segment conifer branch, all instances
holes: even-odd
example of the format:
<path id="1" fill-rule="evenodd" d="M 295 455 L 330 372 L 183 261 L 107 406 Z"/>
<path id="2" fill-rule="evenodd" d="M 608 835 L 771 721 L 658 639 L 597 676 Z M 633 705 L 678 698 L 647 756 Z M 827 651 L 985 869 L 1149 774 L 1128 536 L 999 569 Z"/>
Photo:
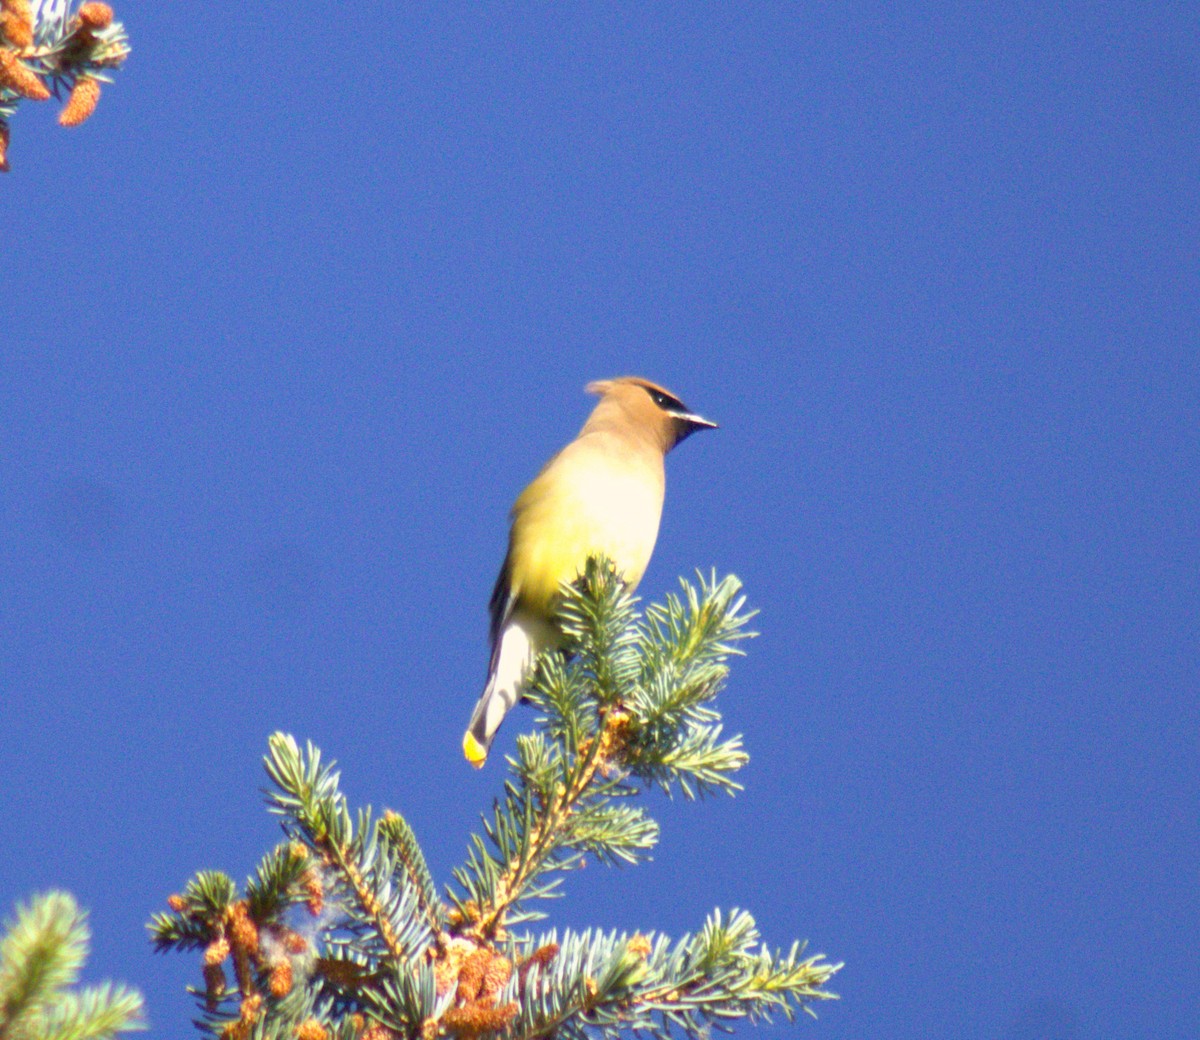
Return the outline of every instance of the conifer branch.
<path id="1" fill-rule="evenodd" d="M 544 876 L 578 867 L 587 853 L 612 861 L 636 862 L 657 842 L 657 825 L 638 808 L 617 803 L 637 792 L 637 781 L 656 784 L 669 792 L 676 786 L 689 798 L 710 790 L 738 790 L 732 776 L 748 761 L 738 737 L 721 741 L 719 716 L 710 705 L 727 677 L 727 657 L 739 652 L 735 643 L 751 635 L 743 629 L 750 618 L 736 578 L 701 580 L 699 590 L 684 581 L 682 597 L 669 596 L 664 606 L 650 608 L 643 623 L 637 619 L 635 601 L 607 561 L 593 559 L 575 587 L 565 588 L 559 616 L 570 660 L 555 654 L 544 656 L 526 697 L 544 712 L 541 721 L 552 743 L 537 736 L 519 738 L 517 758 L 508 760 L 513 777 L 485 829 L 490 845 L 476 837 L 467 864 L 454 873 L 466 897 L 455 897 L 456 911 L 482 942 L 503 934 L 506 927 L 542 916 L 519 906 L 523 901 L 552 894 L 557 884 Z"/>
<path id="2" fill-rule="evenodd" d="M 628 719 L 618 712 L 610 712 L 605 720 L 599 738 L 593 739 L 578 750 L 561 781 L 535 790 L 540 797 L 534 812 L 535 801 L 528 794 L 520 800 L 523 810 L 518 823 L 518 839 L 490 885 L 490 892 L 481 903 L 474 903 L 466 913 L 471 933 L 481 941 L 492 941 L 502 932 L 509 912 L 525 896 L 531 882 L 550 869 L 569 869 L 583 858 L 577 850 L 598 843 L 588 840 L 585 828 L 578 825 L 580 810 L 592 809 L 592 822 L 600 822 L 601 814 L 597 801 L 608 792 L 603 785 L 598 792 L 589 790 L 602 766 L 606 766 L 617 734 Z"/>
<path id="3" fill-rule="evenodd" d="M 279 817 L 288 840 L 267 855 L 241 895 L 229 877 L 202 872 L 150 924 L 158 949 L 203 949 L 202 1028 L 229 1040 L 263 1037 L 348 1040 L 476 1038 L 502 1034 L 508 1039 L 609 1037 L 631 1032 L 665 1040 L 675 1030 L 696 1038 L 729 1021 L 792 1014 L 832 995 L 823 987 L 839 968 L 819 958 L 767 951 L 749 914 L 715 912 L 697 934 L 672 942 L 663 936 L 593 931 L 533 936 L 515 929 L 544 915 L 539 901 L 559 895 L 564 874 L 590 858 L 610 864 L 637 864 L 657 842 L 658 825 L 634 799 L 649 785 L 690 797 L 739 789 L 734 776 L 748 760 L 738 737 L 724 738 L 715 702 L 749 618 L 737 579 L 704 578 L 639 616 L 634 599 L 604 561 L 592 561 L 576 586 L 564 589 L 559 620 L 566 646 L 541 658 L 527 695 L 539 712 L 537 731 L 520 735 L 501 791 L 443 901 L 410 826 L 392 810 L 373 822 L 370 809 L 351 817 L 336 769 L 309 743 L 303 751 L 292 737 L 277 733 L 268 741 L 269 809 Z"/>
<path id="4" fill-rule="evenodd" d="M 664 936 L 591 932 L 542 935 L 537 942 L 558 941 L 560 952 L 550 969 L 530 976 L 521 995 L 522 1015 L 513 1026 L 521 1037 L 587 1037 L 597 1032 L 610 1038 L 631 1031 L 668 1040 L 672 1025 L 692 1036 L 702 1032 L 707 1024 L 740 1018 L 769 1020 L 773 1012 L 790 1018 L 809 1001 L 832 997 L 820 988 L 840 968 L 815 957 L 800 961 L 798 945 L 785 955 L 758 949 L 759 933 L 751 916 L 735 910 L 726 920 L 718 910 L 695 937 L 687 936 L 672 945 Z"/>
<path id="5" fill-rule="evenodd" d="M 77 983 L 91 939 L 85 916 L 69 893 L 52 891 L 34 898 L 29 907 L 18 906 L 16 921 L 9 926 L 0 944 L 0 1040 L 104 1040 L 119 1033 L 143 1028 L 141 995 L 121 985 L 106 983 L 76 991 L 66 988 Z"/>
<path id="6" fill-rule="evenodd" d="M 388 842 L 396 858 L 416 892 L 425 922 L 431 931 L 438 931 L 444 923 L 445 910 L 437 894 L 437 888 L 416 838 L 407 821 L 397 813 L 388 811 L 377 825 L 379 838 Z"/>
<path id="7" fill-rule="evenodd" d="M 111 72 L 121 66 L 131 51 L 123 24 L 114 21 L 112 8 L 104 2 L 83 2 L 72 12 L 70 0 L 0 0 L 0 172 L 8 171 L 7 151 L 10 135 L 8 123 L 23 100 L 44 101 L 52 97 L 67 98 L 58 120 L 65 127 L 79 126 L 92 115 L 99 100 L 102 83 L 112 83 Z"/>
<path id="8" fill-rule="evenodd" d="M 337 788 L 339 776 L 331 767 L 322 767 L 319 751 L 310 744 L 304 757 L 292 736 L 277 733 L 270 738 L 267 771 L 280 790 L 267 796 L 273 812 L 283 817 L 286 833 L 310 847 L 353 893 L 352 912 L 361 918 L 357 926 L 372 929 L 387 949 L 387 959 L 393 967 L 405 966 L 427 941 L 429 931 L 438 919 L 425 901 L 431 922 L 413 923 L 408 914 L 409 904 L 422 905 L 424 898 L 419 888 L 413 885 L 407 870 L 418 869 L 404 834 L 407 827 L 385 820 L 372 829 L 369 811 L 360 814 L 357 829 L 350 819 L 345 798 Z"/>

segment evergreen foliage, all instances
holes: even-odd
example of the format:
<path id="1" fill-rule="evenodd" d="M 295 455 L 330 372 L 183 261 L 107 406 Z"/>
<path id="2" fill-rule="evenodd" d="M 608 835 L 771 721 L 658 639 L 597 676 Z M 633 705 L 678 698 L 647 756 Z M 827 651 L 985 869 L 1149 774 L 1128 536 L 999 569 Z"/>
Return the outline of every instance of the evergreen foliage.
<path id="1" fill-rule="evenodd" d="M 242 892 L 223 873 L 199 873 L 149 925 L 158 950 L 202 950 L 201 1030 L 234 1040 L 299 1037 L 303 1040 L 434 1040 L 438 1037 L 579 1038 L 637 1033 L 663 1040 L 674 1034 L 698 1037 L 738 1020 L 787 1016 L 831 995 L 824 987 L 838 967 L 793 945 L 787 952 L 768 950 L 746 911 L 713 912 L 697 932 L 674 941 L 652 933 L 585 930 L 531 932 L 527 926 L 546 916 L 544 900 L 558 895 L 565 873 L 592 859 L 612 864 L 637 864 L 656 845 L 659 827 L 635 797 L 651 785 L 690 798 L 740 789 L 735 776 L 748 759 L 739 737 L 724 737 L 715 703 L 750 617 L 736 577 L 702 579 L 642 613 L 609 565 L 594 560 L 574 587 L 565 589 L 559 616 L 567 651 L 543 654 L 527 696 L 539 713 L 537 730 L 519 736 L 507 779 L 444 897 L 440 896 L 413 832 L 396 812 L 351 811 L 339 788 L 339 774 L 317 749 L 278 732 L 268 740 L 269 809 L 280 819 L 287 840 L 267 855 Z"/>
<path id="2" fill-rule="evenodd" d="M 141 1027 L 142 997 L 136 992 L 110 982 L 72 992 L 87 955 L 90 936 L 85 915 L 68 892 L 52 891 L 35 897 L 28 907 L 18 905 L 16 921 L 10 924 L 0 943 L 0 1037 L 4 1040 L 99 1040 Z"/>
<path id="3" fill-rule="evenodd" d="M 114 20 L 112 6 L 101 2 L 83 2 L 74 7 L 69 0 L 0 0 L 0 172 L 8 170 L 7 151 L 10 133 L 8 122 L 23 101 L 44 101 L 52 97 L 67 98 L 58 120 L 62 126 L 77 126 L 88 119 L 98 103 L 102 83 L 111 82 L 111 72 L 122 64 L 130 52 L 126 31 L 121 23 Z"/>

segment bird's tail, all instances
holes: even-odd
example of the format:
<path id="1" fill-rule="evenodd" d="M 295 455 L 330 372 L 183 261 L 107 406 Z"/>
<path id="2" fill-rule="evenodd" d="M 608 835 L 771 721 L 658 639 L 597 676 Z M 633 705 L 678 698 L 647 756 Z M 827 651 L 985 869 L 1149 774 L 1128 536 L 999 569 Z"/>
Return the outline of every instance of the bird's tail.
<path id="1" fill-rule="evenodd" d="M 497 688 L 494 674 L 490 678 L 478 701 L 463 739 L 463 752 L 469 763 L 477 769 L 484 765 L 492 742 L 504 717 L 517 699 L 515 692 Z"/>
<path id="2" fill-rule="evenodd" d="M 549 626 L 540 620 L 514 612 L 497 636 L 485 687 L 476 705 L 463 740 L 464 755 L 473 766 L 480 769 L 485 762 L 492 742 L 504 718 L 520 698 L 523 685 L 537 658 L 538 651 L 553 638 Z"/>

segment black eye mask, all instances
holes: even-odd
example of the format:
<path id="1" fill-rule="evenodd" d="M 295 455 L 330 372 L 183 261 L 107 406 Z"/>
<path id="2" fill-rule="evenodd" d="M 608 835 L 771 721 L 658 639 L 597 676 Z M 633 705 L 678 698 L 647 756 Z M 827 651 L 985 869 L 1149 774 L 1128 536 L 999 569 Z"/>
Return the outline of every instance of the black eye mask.
<path id="1" fill-rule="evenodd" d="M 690 411 L 680 400 L 669 395 L 657 389 L 646 388 L 654 403 L 661 409 L 670 413 L 688 414 Z"/>

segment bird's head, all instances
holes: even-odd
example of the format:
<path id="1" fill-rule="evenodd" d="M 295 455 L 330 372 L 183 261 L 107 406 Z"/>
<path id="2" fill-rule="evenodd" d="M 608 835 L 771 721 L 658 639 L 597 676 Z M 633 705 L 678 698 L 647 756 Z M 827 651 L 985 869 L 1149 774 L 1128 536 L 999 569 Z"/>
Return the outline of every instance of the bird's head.
<path id="1" fill-rule="evenodd" d="M 681 441 L 698 430 L 716 428 L 717 424 L 694 413 L 675 395 L 661 386 L 640 377 L 627 376 L 590 383 L 586 389 L 602 398 L 596 412 L 612 410 L 614 423 L 623 424 L 635 432 L 648 436 L 660 446 L 664 454 Z"/>

